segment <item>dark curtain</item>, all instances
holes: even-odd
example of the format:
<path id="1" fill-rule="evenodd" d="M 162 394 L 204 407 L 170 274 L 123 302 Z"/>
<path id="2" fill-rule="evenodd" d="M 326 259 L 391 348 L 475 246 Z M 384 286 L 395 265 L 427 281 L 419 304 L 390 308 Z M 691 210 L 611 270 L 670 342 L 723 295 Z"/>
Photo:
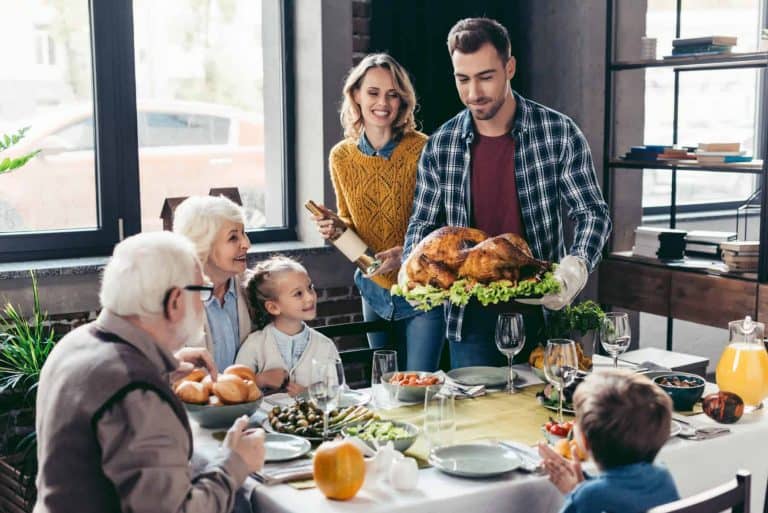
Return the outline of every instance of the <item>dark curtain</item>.
<path id="1" fill-rule="evenodd" d="M 484 16 L 496 19 L 506 27 L 510 34 L 513 55 L 518 59 L 518 69 L 523 70 L 527 63 L 523 44 L 525 36 L 521 20 L 525 18 L 524 0 L 474 0 L 470 1 L 448 0 L 372 0 L 372 9 L 370 52 L 386 51 L 394 57 L 409 71 L 415 87 L 420 106 L 417 116 L 425 133 L 429 134 L 463 108 L 454 84 L 452 67 L 446 44 L 449 29 L 459 20 L 468 17 Z M 524 74 L 518 73 L 512 83 L 513 87 L 522 94 L 527 95 Z"/>

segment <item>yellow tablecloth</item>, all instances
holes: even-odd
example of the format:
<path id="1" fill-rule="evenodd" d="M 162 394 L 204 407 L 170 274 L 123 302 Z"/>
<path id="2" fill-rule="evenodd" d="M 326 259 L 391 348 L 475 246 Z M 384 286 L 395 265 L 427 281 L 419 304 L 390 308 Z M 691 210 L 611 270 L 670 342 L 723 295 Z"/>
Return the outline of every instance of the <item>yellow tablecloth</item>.
<path id="1" fill-rule="evenodd" d="M 541 430 L 542 425 L 547 422 L 550 416 L 555 417 L 556 413 L 541 406 L 535 397 L 536 393 L 543 390 L 544 384 L 527 387 L 512 395 L 502 392 L 494 393 L 472 399 L 459 399 L 455 400 L 456 419 L 456 430 L 453 441 L 455 443 L 484 440 L 512 440 L 531 445 L 545 438 Z M 423 403 L 377 412 L 383 418 L 413 423 L 423 430 L 424 410 Z M 422 433 L 406 454 L 426 461 L 429 452 L 427 440 Z"/>

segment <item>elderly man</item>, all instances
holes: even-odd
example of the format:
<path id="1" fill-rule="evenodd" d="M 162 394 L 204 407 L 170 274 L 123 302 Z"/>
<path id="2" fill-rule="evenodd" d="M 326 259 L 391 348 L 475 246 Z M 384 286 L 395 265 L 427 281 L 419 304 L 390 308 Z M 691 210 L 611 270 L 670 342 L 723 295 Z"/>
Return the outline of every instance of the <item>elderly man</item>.
<path id="1" fill-rule="evenodd" d="M 191 243 L 180 235 L 164 232 L 135 235 L 118 244 L 104 272 L 100 296 L 103 309 L 97 320 L 75 330 L 59 341 L 42 370 L 37 401 L 37 418 L 39 473 L 37 477 L 38 497 L 34 513 L 72 511 L 83 512 L 228 512 L 233 508 L 235 493 L 250 472 L 260 470 L 264 459 L 264 439 L 262 430 L 246 431 L 247 419 L 238 419 L 227 434 L 219 459 L 211 463 L 204 472 L 191 479 L 188 463 L 192 452 L 192 435 L 185 411 L 169 386 L 169 376 L 181 366 L 174 354 L 191 338 L 202 336 L 202 306 L 200 298 L 203 287 L 201 268 Z M 176 355 L 187 362 L 201 359 L 210 367 L 215 367 L 205 350 L 183 350 Z"/>

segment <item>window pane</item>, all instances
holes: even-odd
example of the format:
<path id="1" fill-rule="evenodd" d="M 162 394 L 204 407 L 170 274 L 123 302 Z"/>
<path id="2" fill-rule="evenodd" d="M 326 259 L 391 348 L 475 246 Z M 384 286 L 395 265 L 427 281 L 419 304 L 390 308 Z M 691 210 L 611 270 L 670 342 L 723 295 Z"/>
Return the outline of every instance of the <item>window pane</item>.
<path id="1" fill-rule="evenodd" d="M 159 216 L 166 198 L 206 195 L 213 188 L 236 188 L 247 211 L 249 228 L 265 226 L 265 190 L 269 181 L 278 180 L 279 184 L 269 183 L 270 189 L 282 190 L 283 172 L 265 176 L 263 64 L 262 1 L 252 0 L 206 1 L 196 0 L 134 0 L 134 16 L 142 227 L 144 231 L 162 229 L 162 221 Z M 278 193 L 270 201 L 281 201 Z M 281 218 L 271 225 L 283 225 Z"/>
<path id="2" fill-rule="evenodd" d="M 678 144 L 692 146 L 704 142 L 739 142 L 748 155 L 753 155 L 755 150 L 754 134 L 756 130 L 758 75 L 754 69 L 680 72 Z M 738 45 L 733 52 L 747 52 L 756 50 L 760 15 L 759 2 L 755 0 L 730 0 L 717 2 L 687 1 L 682 3 L 681 37 L 696 37 L 710 35 L 738 36 Z M 756 175 L 730 173 L 692 172 L 683 171 L 677 174 L 677 201 L 679 205 L 746 200 L 756 188 Z M 672 144 L 672 126 L 674 73 L 667 69 L 647 69 L 646 74 L 646 105 L 645 144 Z M 648 0 L 647 36 L 658 38 L 659 56 L 670 54 L 674 36 L 675 2 L 670 0 Z M 665 200 L 660 193 L 664 188 L 671 192 L 671 173 L 667 171 L 648 170 L 644 173 L 643 206 L 669 205 L 669 196 Z"/>
<path id="3" fill-rule="evenodd" d="M 94 154 L 91 59 L 88 2 L 84 0 L 34 0 L 21 2 L 2 0 L 0 4 L 0 47 L 5 48 L 0 75 L 0 133 L 12 133 L 25 126 L 32 127 L 20 144 L 0 154 L 0 158 L 18 156 L 40 148 L 43 152 L 19 169 L 0 175 L 0 233 L 91 228 L 98 226 Z"/>

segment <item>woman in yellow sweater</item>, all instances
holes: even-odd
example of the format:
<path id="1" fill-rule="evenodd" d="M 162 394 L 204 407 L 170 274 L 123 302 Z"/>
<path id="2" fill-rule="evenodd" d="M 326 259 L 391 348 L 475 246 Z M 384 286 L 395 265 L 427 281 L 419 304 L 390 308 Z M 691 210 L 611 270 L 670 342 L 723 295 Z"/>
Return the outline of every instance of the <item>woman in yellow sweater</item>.
<path id="1" fill-rule="evenodd" d="M 346 137 L 331 150 L 329 165 L 337 200 L 338 215 L 375 251 L 383 264 L 372 276 L 364 276 L 356 270 L 355 283 L 361 292 L 364 320 L 369 321 L 383 319 L 393 322 L 390 333 L 381 332 L 367 335 L 372 349 L 394 348 L 398 351 L 399 369 L 432 371 L 437 369 L 444 340 L 444 324 L 443 309 L 434 309 L 426 313 L 415 310 L 403 298 L 390 295 L 390 287 L 395 283 L 401 263 L 402 246 L 412 207 L 418 160 L 428 137 L 416 130 L 414 115 L 416 104 L 415 92 L 405 69 L 388 54 L 370 54 L 350 71 L 344 86 L 341 119 Z M 333 221 L 316 217 L 319 231 L 327 239 L 334 230 Z"/>

